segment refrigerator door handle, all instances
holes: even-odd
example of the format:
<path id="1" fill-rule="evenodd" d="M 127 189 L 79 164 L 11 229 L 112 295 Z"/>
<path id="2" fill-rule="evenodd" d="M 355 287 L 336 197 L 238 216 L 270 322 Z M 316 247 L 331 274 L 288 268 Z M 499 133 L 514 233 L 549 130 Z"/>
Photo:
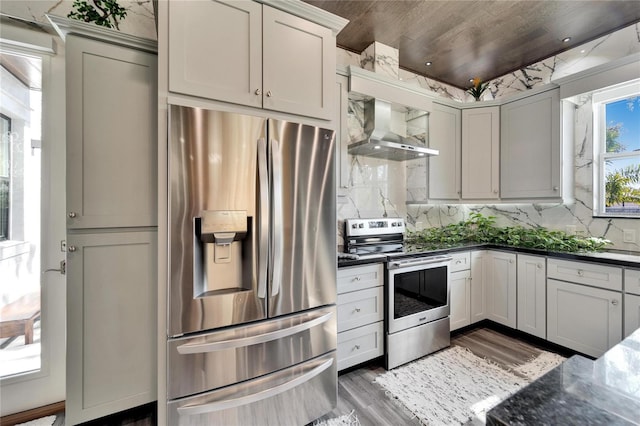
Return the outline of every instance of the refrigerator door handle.
<path id="1" fill-rule="evenodd" d="M 309 321 L 304 322 L 288 328 L 277 330 L 272 332 L 259 334 L 251 336 L 213 342 L 203 343 L 187 343 L 176 347 L 179 354 L 185 355 L 219 351 L 232 348 L 236 348 L 259 344 L 288 337 L 300 332 L 310 329 L 326 322 L 333 316 L 333 312 L 328 312 L 321 316 L 313 318 Z"/>
<path id="2" fill-rule="evenodd" d="M 272 138 L 271 145 L 272 172 L 273 182 L 273 192 L 272 197 L 273 201 L 272 216 L 273 229 L 272 238 L 272 243 L 273 247 L 272 254 L 272 280 L 270 297 L 276 296 L 279 292 L 282 279 L 283 261 L 282 257 L 283 253 L 283 243 L 284 239 L 283 230 L 283 201 L 282 186 L 283 182 L 282 175 L 282 159 L 279 147 L 279 142 Z"/>
<path id="3" fill-rule="evenodd" d="M 266 298 L 268 256 L 269 244 L 269 203 L 268 196 L 269 190 L 267 154 L 267 148 L 265 138 L 260 138 L 258 141 L 257 159 L 258 167 L 258 185 L 260 209 L 259 212 L 259 237 L 258 248 L 259 252 L 258 257 L 258 297 L 262 299 Z"/>
<path id="4" fill-rule="evenodd" d="M 302 375 L 282 384 L 269 389 L 245 396 L 237 398 L 190 406 L 188 405 L 177 408 L 179 416 L 189 416 L 205 414 L 213 412 L 237 407 L 271 398 L 294 388 L 314 378 L 333 365 L 333 359 L 329 359 L 317 367 Z"/>

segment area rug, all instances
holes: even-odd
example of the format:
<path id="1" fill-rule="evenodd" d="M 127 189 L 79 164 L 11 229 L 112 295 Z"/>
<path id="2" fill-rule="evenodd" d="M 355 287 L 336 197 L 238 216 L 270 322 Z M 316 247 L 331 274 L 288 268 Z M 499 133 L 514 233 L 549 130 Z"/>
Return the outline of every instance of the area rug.
<path id="1" fill-rule="evenodd" d="M 40 418 L 34 420 L 23 423 L 18 424 L 15 426 L 49 426 L 53 425 L 56 419 L 56 416 L 48 416 Z"/>
<path id="2" fill-rule="evenodd" d="M 382 386 L 398 404 L 425 425 L 485 424 L 486 412 L 510 395 L 564 361 L 563 357 L 546 352 L 522 366 L 515 367 L 510 371 L 475 355 L 468 349 L 457 346 L 452 347 L 387 372 L 377 377 L 374 381 Z"/>
<path id="3" fill-rule="evenodd" d="M 357 415 L 353 409 L 350 413 L 339 417 L 326 420 L 319 422 L 313 424 L 313 426 L 361 426 L 359 421 Z"/>

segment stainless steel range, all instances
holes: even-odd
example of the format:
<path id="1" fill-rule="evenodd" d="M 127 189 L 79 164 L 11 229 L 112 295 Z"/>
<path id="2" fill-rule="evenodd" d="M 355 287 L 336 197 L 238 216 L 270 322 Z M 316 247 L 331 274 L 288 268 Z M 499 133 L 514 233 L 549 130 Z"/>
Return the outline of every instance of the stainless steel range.
<path id="1" fill-rule="evenodd" d="M 380 257 L 386 261 L 385 299 L 385 355 L 385 367 L 390 369 L 446 347 L 450 345 L 449 315 L 450 309 L 449 264 L 452 257 L 445 255 L 435 255 L 427 253 L 409 253 L 404 250 L 403 239 L 405 228 L 404 220 L 397 218 L 376 218 L 372 219 L 349 219 L 345 221 L 345 252 L 363 258 Z"/>

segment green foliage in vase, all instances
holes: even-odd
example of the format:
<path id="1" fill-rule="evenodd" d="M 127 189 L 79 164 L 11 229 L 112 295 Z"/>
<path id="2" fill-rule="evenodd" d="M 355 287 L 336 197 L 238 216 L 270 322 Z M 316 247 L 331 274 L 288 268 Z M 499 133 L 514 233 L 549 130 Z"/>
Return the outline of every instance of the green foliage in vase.
<path id="1" fill-rule="evenodd" d="M 127 13 L 126 9 L 120 6 L 116 0 L 92 0 L 93 4 L 89 4 L 86 0 L 74 0 L 73 9 L 66 17 L 79 20 L 86 22 L 93 22 L 98 25 L 119 30 L 119 21 L 125 18 Z"/>
<path id="2" fill-rule="evenodd" d="M 478 213 L 471 213 L 468 220 L 463 221 L 438 228 L 429 228 L 419 231 L 411 232 L 407 235 L 406 242 L 411 245 L 425 249 L 433 249 L 453 247 L 468 243 L 484 243 L 537 249 L 562 252 L 587 252 L 600 250 L 611 243 L 607 240 L 593 237 L 584 237 L 576 235 L 571 235 L 561 231 L 550 230 L 542 227 L 528 228 L 520 226 L 499 227 L 495 225 L 495 217 L 491 216 L 486 217 Z"/>

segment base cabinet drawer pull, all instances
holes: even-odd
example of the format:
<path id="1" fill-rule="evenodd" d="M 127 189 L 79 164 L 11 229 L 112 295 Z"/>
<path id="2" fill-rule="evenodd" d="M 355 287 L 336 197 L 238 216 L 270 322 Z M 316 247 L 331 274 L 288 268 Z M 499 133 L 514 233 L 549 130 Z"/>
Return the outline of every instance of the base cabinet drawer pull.
<path id="1" fill-rule="evenodd" d="M 359 308 L 354 308 L 353 312 L 358 313 L 362 310 Z"/>
<path id="2" fill-rule="evenodd" d="M 360 345 L 355 345 L 353 349 L 354 350 L 359 350 L 360 349 Z"/>
<path id="3" fill-rule="evenodd" d="M 613 299 L 611 302 L 611 303 L 613 306 L 617 306 L 619 303 L 620 302 L 616 299 Z"/>
<path id="4" fill-rule="evenodd" d="M 362 279 L 358 276 L 354 277 L 352 281 L 359 281 Z"/>
<path id="5" fill-rule="evenodd" d="M 584 271 L 580 269 L 580 270 L 577 271 L 578 276 L 583 277 L 584 275 Z"/>

